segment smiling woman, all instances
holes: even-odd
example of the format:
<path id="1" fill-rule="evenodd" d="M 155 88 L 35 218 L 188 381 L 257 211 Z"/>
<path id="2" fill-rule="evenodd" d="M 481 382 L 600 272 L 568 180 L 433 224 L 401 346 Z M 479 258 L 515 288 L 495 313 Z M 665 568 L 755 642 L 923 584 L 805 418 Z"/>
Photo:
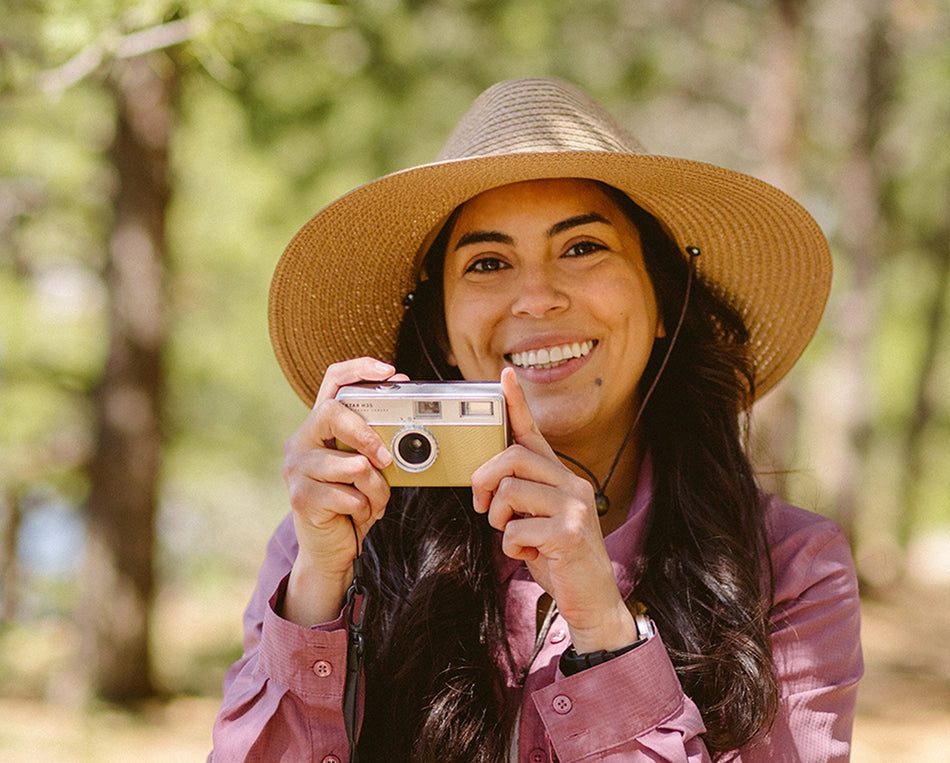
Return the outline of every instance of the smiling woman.
<path id="1" fill-rule="evenodd" d="M 639 383 L 657 337 L 664 333 L 635 225 L 595 182 L 572 179 L 526 181 L 485 192 L 462 205 L 449 238 L 443 273 L 445 318 L 450 349 L 448 360 L 467 379 L 499 379 L 503 367 L 514 366 L 535 421 L 551 445 L 589 465 L 595 473 L 603 473 L 637 412 Z M 527 356 L 527 363 L 515 364 L 511 355 Z M 629 506 L 633 485 L 620 504 Z"/>
<path id="2" fill-rule="evenodd" d="M 540 79 L 505 81 L 486 91 L 464 116 L 436 162 L 382 178 L 342 197 L 312 218 L 288 245 L 271 283 L 271 334 L 282 368 L 311 411 L 286 446 L 284 470 L 292 511 L 273 536 L 245 622 L 245 656 L 230 669 L 214 733 L 213 759 L 492 761 L 572 761 L 845 760 L 849 754 L 856 685 L 862 671 L 857 589 L 847 544 L 835 524 L 759 492 L 744 449 L 743 426 L 751 404 L 787 372 L 815 331 L 828 291 L 831 257 L 812 217 L 776 188 L 722 168 L 647 154 L 600 105 L 565 81 Z M 394 461 L 378 430 L 335 398 L 343 385 L 373 381 L 390 393 L 405 381 L 430 379 L 501 383 L 511 443 L 472 472 L 470 488 L 390 487 L 382 475 Z"/>

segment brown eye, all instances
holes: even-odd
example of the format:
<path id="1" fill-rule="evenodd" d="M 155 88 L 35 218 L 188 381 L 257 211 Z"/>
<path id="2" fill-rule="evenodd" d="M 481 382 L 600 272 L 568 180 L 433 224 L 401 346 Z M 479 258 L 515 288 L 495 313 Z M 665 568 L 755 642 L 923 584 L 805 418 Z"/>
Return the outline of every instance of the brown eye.
<path id="1" fill-rule="evenodd" d="M 465 273 L 483 273 L 499 271 L 507 267 L 506 263 L 495 257 L 483 257 L 475 260 L 466 269 Z"/>
<path id="2" fill-rule="evenodd" d="M 565 252 L 565 256 L 572 257 L 579 257 L 593 253 L 604 249 L 606 248 L 602 245 L 592 241 L 582 241 L 573 245 Z"/>

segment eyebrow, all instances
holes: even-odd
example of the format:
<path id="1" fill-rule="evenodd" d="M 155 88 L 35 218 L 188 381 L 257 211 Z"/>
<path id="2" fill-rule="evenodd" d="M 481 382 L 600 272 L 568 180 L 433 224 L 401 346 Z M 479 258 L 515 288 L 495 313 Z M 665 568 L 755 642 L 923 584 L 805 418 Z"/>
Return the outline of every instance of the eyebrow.
<path id="1" fill-rule="evenodd" d="M 568 218 L 553 225 L 546 233 L 549 238 L 575 227 L 592 223 L 601 223 L 611 225 L 608 219 L 596 212 L 589 212 Z"/>
<path id="2" fill-rule="evenodd" d="M 456 251 L 465 246 L 478 243 L 500 243 L 513 246 L 515 242 L 513 238 L 501 232 L 486 230 L 474 230 L 462 235 L 454 247 Z M 570 217 L 556 223 L 547 230 L 546 237 L 551 238 L 572 228 L 592 223 L 612 224 L 608 219 L 596 212 L 589 212 Z"/>

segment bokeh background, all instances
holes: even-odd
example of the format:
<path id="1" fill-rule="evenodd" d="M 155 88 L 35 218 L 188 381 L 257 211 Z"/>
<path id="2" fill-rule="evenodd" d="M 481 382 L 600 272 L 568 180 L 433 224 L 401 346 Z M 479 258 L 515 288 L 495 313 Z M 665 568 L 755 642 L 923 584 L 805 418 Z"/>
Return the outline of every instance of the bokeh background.
<path id="1" fill-rule="evenodd" d="M 823 227 L 835 251 L 835 284 L 820 333 L 790 377 L 757 407 L 752 447 L 764 482 L 799 504 L 838 519 L 851 538 L 862 582 L 867 673 L 859 701 L 855 761 L 944 761 L 950 725 L 950 468 L 950 0 L 360 0 L 325 4 L 308 0 L 1 0 L 0 25 L 0 759 L 7 761 L 203 760 L 225 667 L 240 654 L 241 618 L 268 535 L 288 509 L 280 476 L 281 445 L 307 412 L 281 377 L 267 337 L 266 304 L 270 273 L 286 242 L 308 217 L 339 194 L 389 171 L 431 160 L 448 131 L 477 93 L 500 78 L 541 74 L 563 76 L 583 86 L 616 113 L 652 151 L 724 165 L 771 181 L 803 202 Z"/>

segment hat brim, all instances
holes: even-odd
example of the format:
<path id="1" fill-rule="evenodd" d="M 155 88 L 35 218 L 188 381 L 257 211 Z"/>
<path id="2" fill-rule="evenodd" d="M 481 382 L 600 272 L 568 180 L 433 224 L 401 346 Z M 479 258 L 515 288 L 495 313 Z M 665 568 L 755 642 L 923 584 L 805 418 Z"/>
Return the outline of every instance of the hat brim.
<path id="1" fill-rule="evenodd" d="M 740 310 L 750 332 L 756 371 L 756 398 L 773 388 L 799 358 L 818 326 L 831 285 L 831 257 L 826 238 L 810 214 L 787 194 L 751 176 L 699 162 L 647 154 L 573 151 L 484 156 L 429 164 L 393 173 L 356 189 L 328 205 L 307 222 L 288 244 L 275 269 L 269 297 L 270 336 L 281 368 L 300 398 L 311 406 L 329 364 L 365 354 L 392 362 L 404 298 L 417 282 L 423 243 L 457 206 L 484 191 L 519 181 L 554 178 L 581 178 L 601 181 L 622 191 L 659 220 L 680 247 L 698 246 L 697 272 Z"/>

